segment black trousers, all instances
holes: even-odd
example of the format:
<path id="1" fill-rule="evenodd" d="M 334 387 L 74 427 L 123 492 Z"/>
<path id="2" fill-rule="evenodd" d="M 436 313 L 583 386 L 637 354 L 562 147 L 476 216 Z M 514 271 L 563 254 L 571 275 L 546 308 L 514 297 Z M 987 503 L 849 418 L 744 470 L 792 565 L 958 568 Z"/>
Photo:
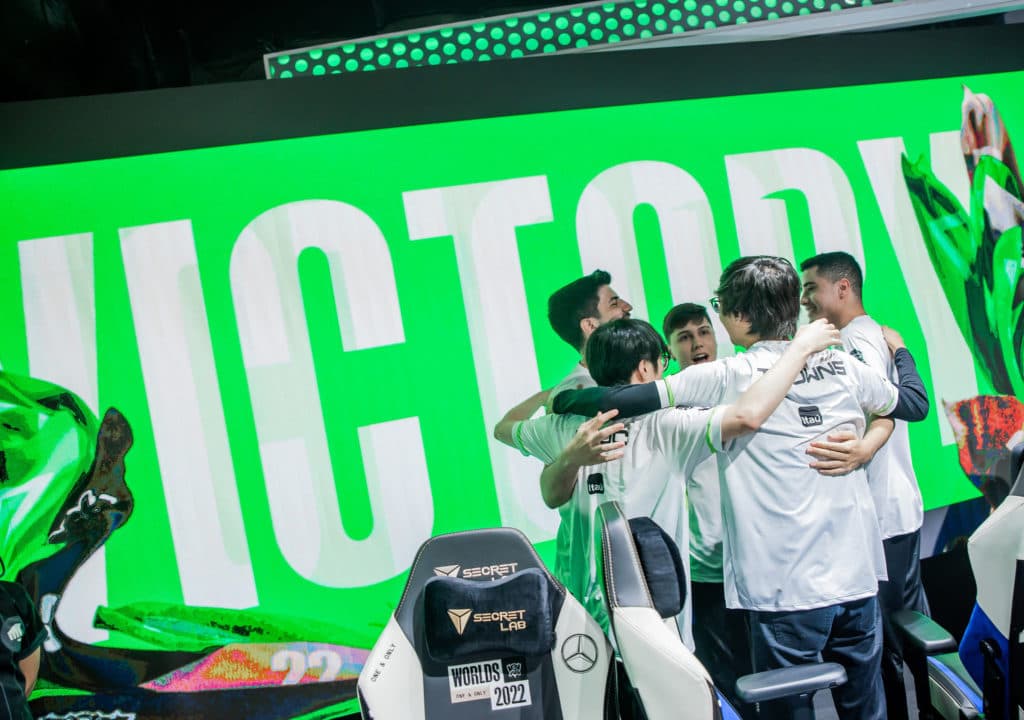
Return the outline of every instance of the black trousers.
<path id="1" fill-rule="evenodd" d="M 902 648 L 898 637 L 890 621 L 891 614 L 902 609 L 910 609 L 929 615 L 929 607 L 921 582 L 920 561 L 920 530 L 906 534 L 892 537 L 883 541 L 888 580 L 879 583 L 878 598 L 882 616 L 883 630 L 883 647 L 881 673 L 886 695 L 887 712 L 889 720 L 908 720 L 907 692 L 904 681 Z"/>
<path id="2" fill-rule="evenodd" d="M 695 648 L 695 654 L 709 672 L 716 686 L 730 701 L 738 711 L 742 712 L 742 705 L 735 696 L 735 679 L 751 672 L 751 654 L 746 611 L 727 608 L 725 604 L 724 583 L 695 582 L 691 583 L 692 605 L 692 626 Z"/>

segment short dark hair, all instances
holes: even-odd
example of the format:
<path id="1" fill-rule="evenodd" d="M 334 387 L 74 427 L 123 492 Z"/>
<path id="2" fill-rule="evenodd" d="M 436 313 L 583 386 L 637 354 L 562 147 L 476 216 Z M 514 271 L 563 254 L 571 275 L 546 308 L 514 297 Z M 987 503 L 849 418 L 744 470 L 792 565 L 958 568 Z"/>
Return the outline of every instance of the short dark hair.
<path id="1" fill-rule="evenodd" d="M 848 280 L 853 291 L 858 298 L 862 296 L 863 278 L 862 270 L 856 259 L 848 253 L 841 251 L 833 251 L 819 254 L 805 260 L 799 265 L 802 272 L 816 267 L 818 273 L 834 283 L 844 278 Z"/>
<path id="2" fill-rule="evenodd" d="M 643 320 L 624 318 L 601 325 L 591 336 L 587 344 L 585 358 L 592 377 L 600 385 L 607 386 L 629 384 L 632 373 L 644 358 L 657 365 L 668 349 L 664 341 L 653 326 Z"/>
<path id="3" fill-rule="evenodd" d="M 710 323 L 710 318 L 705 307 L 695 303 L 683 303 L 673 307 L 665 316 L 663 322 L 663 334 L 666 341 L 669 341 L 673 332 L 678 329 L 684 327 L 692 322 L 702 320 Z"/>
<path id="4" fill-rule="evenodd" d="M 552 328 L 559 337 L 578 351 L 582 349 L 584 342 L 580 321 L 585 318 L 598 317 L 598 292 L 600 287 L 611 284 L 611 277 L 608 272 L 598 269 L 587 275 L 577 279 L 554 292 L 548 299 L 548 318 Z"/>
<path id="5" fill-rule="evenodd" d="M 722 314 L 742 314 L 750 323 L 750 332 L 766 339 L 791 338 L 795 332 L 800 308 L 800 281 L 791 263 L 783 258 L 771 256 L 747 256 L 734 261 L 722 272 L 717 293 Z"/>

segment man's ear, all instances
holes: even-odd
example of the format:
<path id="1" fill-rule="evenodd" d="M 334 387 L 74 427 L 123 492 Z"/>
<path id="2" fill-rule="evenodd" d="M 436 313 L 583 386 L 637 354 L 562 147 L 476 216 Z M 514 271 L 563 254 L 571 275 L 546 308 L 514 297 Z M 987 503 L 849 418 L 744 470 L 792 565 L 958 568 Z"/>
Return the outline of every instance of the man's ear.
<path id="1" fill-rule="evenodd" d="M 640 382 L 648 382 L 657 379 L 657 366 L 651 361 L 647 359 L 641 359 L 633 374 Z"/>
<path id="2" fill-rule="evenodd" d="M 598 319 L 593 317 L 585 317 L 580 320 L 580 328 L 584 339 L 588 338 L 599 326 Z"/>
<path id="3" fill-rule="evenodd" d="M 739 312 L 729 313 L 737 322 L 741 322 L 747 324 L 746 332 L 749 333 L 751 324 L 750 316 L 748 314 Z"/>
<path id="4" fill-rule="evenodd" d="M 852 291 L 852 287 L 848 278 L 841 278 L 836 284 L 838 295 L 840 299 L 846 299 Z"/>

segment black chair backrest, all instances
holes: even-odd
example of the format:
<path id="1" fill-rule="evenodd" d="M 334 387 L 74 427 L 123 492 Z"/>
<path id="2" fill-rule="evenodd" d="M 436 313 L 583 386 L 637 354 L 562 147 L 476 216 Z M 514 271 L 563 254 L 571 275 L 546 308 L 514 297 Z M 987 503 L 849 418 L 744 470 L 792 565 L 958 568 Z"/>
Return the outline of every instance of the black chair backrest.
<path id="1" fill-rule="evenodd" d="M 619 504 L 612 502 L 603 505 L 598 509 L 602 528 L 602 567 L 606 596 L 611 607 L 652 607 L 664 618 L 674 617 L 683 610 L 686 599 L 686 576 L 680 552 L 672 539 L 649 517 L 639 517 L 626 520 Z"/>
<path id="2" fill-rule="evenodd" d="M 413 628 L 416 600 L 421 596 L 428 581 L 438 577 L 447 577 L 479 582 L 489 582 L 502 579 L 519 571 L 532 568 L 540 572 L 564 597 L 565 588 L 552 577 L 532 546 L 522 533 L 510 528 L 495 528 L 440 535 L 428 539 L 421 547 L 415 559 L 401 600 L 395 612 L 395 618 L 410 641 L 414 641 Z"/>
<path id="3" fill-rule="evenodd" d="M 516 529 L 500 528 L 441 535 L 427 540 L 417 554 L 399 604 L 370 654 L 359 679 L 359 696 L 364 718 L 379 720 L 483 720 L 487 718 L 526 720 L 566 720 L 574 716 L 611 717 L 613 710 L 608 671 L 613 666 L 610 648 L 598 625 L 550 574 L 524 535 Z"/>

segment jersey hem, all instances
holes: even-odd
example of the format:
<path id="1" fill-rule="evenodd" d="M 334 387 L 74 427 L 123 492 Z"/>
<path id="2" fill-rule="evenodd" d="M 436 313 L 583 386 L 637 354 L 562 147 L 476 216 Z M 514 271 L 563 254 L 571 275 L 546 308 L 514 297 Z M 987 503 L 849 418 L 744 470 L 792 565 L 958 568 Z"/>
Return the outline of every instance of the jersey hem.
<path id="1" fill-rule="evenodd" d="M 762 612 L 788 612 L 819 609 L 845 603 L 872 597 L 877 595 L 877 586 L 874 590 L 857 592 L 852 594 L 828 599 L 781 605 L 752 605 L 731 604 L 729 597 L 726 601 L 726 606 L 731 609 L 741 609 Z"/>

